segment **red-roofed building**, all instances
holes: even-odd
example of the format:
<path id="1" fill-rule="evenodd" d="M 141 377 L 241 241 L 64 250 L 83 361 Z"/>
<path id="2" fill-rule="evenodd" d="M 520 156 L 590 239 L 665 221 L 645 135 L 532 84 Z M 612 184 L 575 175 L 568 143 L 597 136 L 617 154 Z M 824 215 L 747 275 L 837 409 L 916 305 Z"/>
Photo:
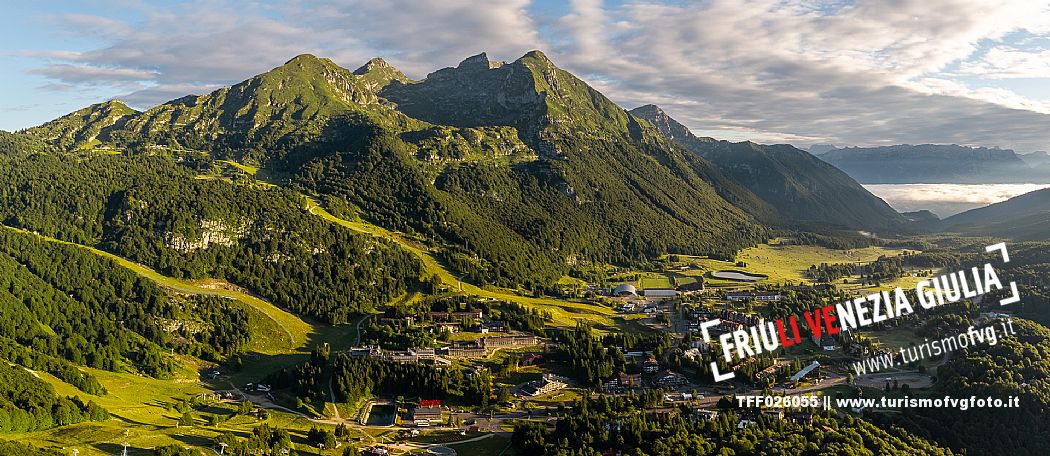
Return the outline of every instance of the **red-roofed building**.
<path id="1" fill-rule="evenodd" d="M 521 358 L 519 362 L 519 366 L 531 366 L 541 364 L 545 361 L 542 355 L 536 354 L 528 354 Z"/>
<path id="2" fill-rule="evenodd" d="M 418 426 L 428 426 L 434 423 L 439 423 L 442 421 L 441 400 L 421 400 L 419 406 L 415 408 L 411 412 L 411 420 Z"/>

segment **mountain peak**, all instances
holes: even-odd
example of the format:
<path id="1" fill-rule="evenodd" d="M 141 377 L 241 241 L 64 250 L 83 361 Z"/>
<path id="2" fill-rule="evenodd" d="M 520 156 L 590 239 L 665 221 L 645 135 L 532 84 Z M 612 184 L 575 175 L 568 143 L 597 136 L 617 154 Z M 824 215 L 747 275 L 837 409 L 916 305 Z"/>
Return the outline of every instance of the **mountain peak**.
<path id="1" fill-rule="evenodd" d="M 293 65 L 301 65 L 305 63 L 321 62 L 323 60 L 315 56 L 314 54 L 305 53 L 296 56 L 286 62 L 285 62 L 284 66 Z"/>
<path id="2" fill-rule="evenodd" d="M 628 111 L 631 115 L 645 120 L 651 123 L 664 137 L 680 143 L 688 148 L 694 148 L 695 144 L 715 141 L 710 138 L 698 138 L 686 127 L 668 115 L 661 108 L 654 104 L 647 104 Z"/>
<path id="3" fill-rule="evenodd" d="M 389 84 L 392 81 L 397 81 L 406 82 L 409 80 L 407 76 L 383 59 L 378 57 L 374 57 L 353 72 L 354 75 L 359 76 L 361 80 L 367 84 L 371 90 L 377 91 Z"/>
<path id="4" fill-rule="evenodd" d="M 353 73 L 359 75 L 363 75 L 369 72 L 388 69 L 393 69 L 395 68 L 382 58 L 378 57 L 374 57 L 363 65 L 356 69 Z"/>
<path id="5" fill-rule="evenodd" d="M 118 98 L 114 98 L 109 100 L 92 106 L 96 106 L 101 109 L 115 109 L 129 111 L 129 113 L 135 111 L 131 108 L 128 105 Z"/>
<path id="6" fill-rule="evenodd" d="M 637 116 L 640 114 L 647 115 L 657 115 L 666 116 L 666 113 L 658 106 L 654 104 L 645 104 L 629 111 Z"/>
<path id="7" fill-rule="evenodd" d="M 531 50 L 522 56 L 521 60 L 528 59 L 533 59 L 548 62 L 550 62 L 550 60 L 542 51 L 538 50 Z"/>
<path id="8" fill-rule="evenodd" d="M 123 123 L 128 117 L 137 112 L 118 99 L 112 99 L 105 102 L 94 104 L 27 130 L 30 134 L 64 148 L 77 147 L 92 147 L 96 143 L 96 139 L 103 130 L 116 124 Z"/>
<path id="9" fill-rule="evenodd" d="M 485 70 L 498 68 L 502 66 L 505 62 L 497 61 L 491 61 L 485 52 L 481 52 L 481 53 L 468 57 L 458 64 L 457 69 L 483 69 Z"/>

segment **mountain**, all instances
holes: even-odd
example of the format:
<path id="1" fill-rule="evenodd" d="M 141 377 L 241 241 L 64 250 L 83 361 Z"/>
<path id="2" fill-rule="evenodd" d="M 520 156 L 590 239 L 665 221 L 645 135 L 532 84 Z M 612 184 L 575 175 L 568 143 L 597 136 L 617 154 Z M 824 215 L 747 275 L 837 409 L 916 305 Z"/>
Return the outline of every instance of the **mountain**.
<path id="1" fill-rule="evenodd" d="M 1043 151 L 1038 151 L 1020 155 L 1018 156 L 1027 164 L 1032 167 L 1046 167 L 1050 166 L 1050 153 Z"/>
<path id="2" fill-rule="evenodd" d="M 836 149 L 837 147 L 832 144 L 814 144 L 805 150 L 814 155 L 821 155 L 825 153 Z"/>
<path id="3" fill-rule="evenodd" d="M 634 115 L 652 122 L 661 133 L 715 165 L 722 172 L 773 207 L 781 217 L 795 224 L 810 226 L 871 230 L 898 230 L 905 224 L 906 220 L 883 201 L 871 194 L 845 173 L 804 151 L 788 145 L 762 145 L 750 142 L 734 143 L 696 137 L 686 128 L 655 106 L 648 105 L 630 111 Z"/>
<path id="4" fill-rule="evenodd" d="M 119 100 L 111 100 L 106 102 L 92 105 L 48 122 L 42 125 L 26 130 L 29 134 L 49 142 L 63 149 L 76 148 L 90 148 L 99 143 L 97 136 L 104 130 L 121 124 L 137 112 Z"/>
<path id="5" fill-rule="evenodd" d="M 689 129 L 665 113 L 662 109 L 657 106 L 652 104 L 648 104 L 636 108 L 630 111 L 631 114 L 648 121 L 666 138 L 675 142 L 681 145 L 687 149 L 695 151 L 715 141 L 713 138 L 703 138 L 695 136 Z"/>
<path id="6" fill-rule="evenodd" d="M 1014 151 L 1004 149 L 978 148 L 955 145 L 943 145 L 926 144 L 922 145 L 901 145 L 865 148 L 853 147 L 833 150 L 820 155 L 821 159 L 841 169 L 860 182 L 868 184 L 931 183 L 1002 183 L 1042 181 L 1049 177 L 1033 171 Z"/>
<path id="7" fill-rule="evenodd" d="M 1027 241 L 1050 240 L 1050 189 L 1043 189 L 1012 198 L 1005 201 L 969 211 L 944 219 L 940 225 L 943 230 L 1008 238 L 1018 241 Z"/>
<path id="8" fill-rule="evenodd" d="M 200 96 L 190 95 L 168 102 L 126 119 L 123 125 L 107 130 L 105 138 L 119 143 L 144 142 L 214 150 L 219 148 L 240 149 L 271 146 L 274 142 L 292 135 L 313 135 L 333 116 L 350 111 L 363 109 L 381 102 L 373 90 L 395 79 L 405 79 L 404 75 L 380 61 L 371 61 L 355 73 L 340 67 L 329 60 L 306 54 L 293 58 L 280 67 L 237 84 Z"/>
<path id="9" fill-rule="evenodd" d="M 382 60 L 374 59 L 353 72 L 324 59 L 304 54 L 273 70 L 208 94 L 181 98 L 113 122 L 96 134 L 103 145 L 132 154 L 182 154 L 203 152 L 213 158 L 236 160 L 264 167 L 267 175 L 321 196 L 343 217 L 360 217 L 416 237 L 436 250 L 448 265 L 478 282 L 534 288 L 550 287 L 578 259 L 628 263 L 670 252 L 732 257 L 735 251 L 765 239 L 766 229 L 757 219 L 772 210 L 705 160 L 665 139 L 654 127 L 635 118 L 575 76 L 557 67 L 541 52 L 533 51 L 510 63 L 492 62 L 483 53 L 466 59 L 456 67 L 438 70 L 419 81 L 412 81 Z"/>

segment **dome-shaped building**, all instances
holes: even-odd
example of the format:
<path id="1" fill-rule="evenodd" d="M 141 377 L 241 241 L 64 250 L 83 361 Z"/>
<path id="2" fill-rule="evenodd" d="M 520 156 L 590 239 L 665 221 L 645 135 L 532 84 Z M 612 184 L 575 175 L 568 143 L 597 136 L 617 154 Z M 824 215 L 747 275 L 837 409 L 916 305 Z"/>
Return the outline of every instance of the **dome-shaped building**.
<path id="1" fill-rule="evenodd" d="M 613 289 L 612 294 L 613 296 L 622 297 L 636 296 L 638 295 L 636 287 L 629 284 L 620 284 Z"/>

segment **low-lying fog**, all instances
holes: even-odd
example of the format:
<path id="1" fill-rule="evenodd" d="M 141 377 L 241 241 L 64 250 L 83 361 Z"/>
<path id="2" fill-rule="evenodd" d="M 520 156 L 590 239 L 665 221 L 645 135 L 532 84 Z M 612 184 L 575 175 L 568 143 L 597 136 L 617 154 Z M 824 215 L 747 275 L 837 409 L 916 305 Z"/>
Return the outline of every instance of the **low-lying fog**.
<path id="1" fill-rule="evenodd" d="M 864 184 L 865 188 L 875 195 L 883 199 L 892 207 L 900 212 L 908 212 L 926 209 L 936 214 L 943 219 L 952 215 L 1005 200 L 1022 194 L 1049 187 L 1050 184 Z"/>

